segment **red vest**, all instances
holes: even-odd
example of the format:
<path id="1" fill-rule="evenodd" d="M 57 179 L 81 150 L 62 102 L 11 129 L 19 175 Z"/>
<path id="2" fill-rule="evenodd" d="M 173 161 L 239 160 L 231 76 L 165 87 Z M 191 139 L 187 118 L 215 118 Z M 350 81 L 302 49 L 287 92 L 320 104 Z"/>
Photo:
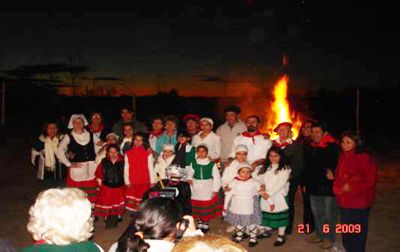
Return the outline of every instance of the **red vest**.
<path id="1" fill-rule="evenodd" d="M 150 183 L 150 178 L 148 164 L 148 158 L 150 154 L 151 156 L 151 152 L 147 150 L 142 146 L 141 147 L 137 147 L 133 146 L 132 149 L 126 152 L 129 164 L 129 180 L 132 185 L 137 184 Z"/>

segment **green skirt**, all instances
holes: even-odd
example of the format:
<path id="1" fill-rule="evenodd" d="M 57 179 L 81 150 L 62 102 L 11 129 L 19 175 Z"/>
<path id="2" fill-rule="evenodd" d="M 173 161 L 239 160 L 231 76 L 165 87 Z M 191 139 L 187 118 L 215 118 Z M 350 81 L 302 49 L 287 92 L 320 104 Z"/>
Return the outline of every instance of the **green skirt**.
<path id="1" fill-rule="evenodd" d="M 262 212 L 262 226 L 273 228 L 285 227 L 288 225 L 289 215 L 289 211 L 287 210 L 281 212 L 275 213 Z M 288 196 L 285 196 L 285 199 L 288 204 Z"/>

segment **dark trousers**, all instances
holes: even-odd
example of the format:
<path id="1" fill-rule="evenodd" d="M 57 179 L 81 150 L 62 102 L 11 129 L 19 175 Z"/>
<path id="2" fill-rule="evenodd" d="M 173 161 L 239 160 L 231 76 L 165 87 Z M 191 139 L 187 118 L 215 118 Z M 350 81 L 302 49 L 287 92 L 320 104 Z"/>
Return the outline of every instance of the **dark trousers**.
<path id="1" fill-rule="evenodd" d="M 328 239 L 333 243 L 336 241 L 336 226 L 338 218 L 338 209 L 335 196 L 317 196 L 311 195 L 310 197 L 311 207 L 314 215 L 315 221 L 315 231 L 319 238 L 323 240 Z"/>
<path id="2" fill-rule="evenodd" d="M 295 210 L 295 197 L 299 184 L 300 186 L 299 180 L 295 179 L 292 179 L 288 182 L 290 182 L 289 193 L 288 192 L 289 202 L 289 221 L 288 225 L 286 229 L 286 234 L 291 234 L 293 230 L 293 225 Z M 311 234 L 314 230 L 314 219 L 310 203 L 310 197 L 307 192 L 305 194 L 302 189 L 301 191 L 303 200 L 303 221 L 302 225 L 308 225 L 309 234 L 310 232 Z M 301 189 L 303 188 L 302 186 Z"/>
<path id="3" fill-rule="evenodd" d="M 340 208 L 341 219 L 342 229 L 344 225 L 349 226 L 347 230 L 351 229 L 349 225 L 359 225 L 360 231 L 362 232 L 355 232 L 351 233 L 347 232 L 342 232 L 343 245 L 347 252 L 362 252 L 366 251 L 366 245 L 368 229 L 368 223 L 369 215 L 371 208 L 359 209 L 352 209 Z"/>

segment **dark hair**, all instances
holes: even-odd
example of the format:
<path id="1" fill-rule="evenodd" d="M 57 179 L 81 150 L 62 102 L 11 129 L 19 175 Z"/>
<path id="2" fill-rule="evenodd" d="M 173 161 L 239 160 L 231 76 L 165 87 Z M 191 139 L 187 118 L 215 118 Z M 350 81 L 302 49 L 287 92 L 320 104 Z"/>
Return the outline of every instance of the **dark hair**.
<path id="1" fill-rule="evenodd" d="M 164 122 L 164 117 L 161 115 L 155 115 L 151 117 L 150 122 L 152 123 L 156 120 L 161 120 L 163 125 L 164 125 L 165 121 Z"/>
<path id="2" fill-rule="evenodd" d="M 199 148 L 204 148 L 207 152 L 208 154 L 208 150 L 209 151 L 207 147 L 203 145 L 200 145 L 196 147 L 196 153 Z"/>
<path id="3" fill-rule="evenodd" d="M 117 252 L 127 252 L 125 251 L 133 252 L 146 252 L 150 246 L 138 235 L 134 233 L 140 232 L 143 236 L 144 239 L 153 239 L 160 240 L 170 235 L 176 238 L 181 231 L 176 229 L 176 224 L 183 221 L 183 214 L 179 204 L 175 201 L 169 198 L 155 197 L 156 198 L 151 198 L 143 202 L 139 209 L 134 215 L 134 219 L 128 228 L 120 238 L 118 241 L 118 245 Z"/>
<path id="4" fill-rule="evenodd" d="M 132 128 L 133 130 L 134 135 L 136 131 L 136 128 L 129 122 L 125 123 L 124 123 L 122 127 L 122 135 L 125 137 L 123 132 L 124 128 L 124 127 L 128 126 Z"/>
<path id="5" fill-rule="evenodd" d="M 132 113 L 136 112 L 135 111 L 132 106 L 122 106 L 121 108 L 121 112 L 124 108 L 125 109 L 129 112 Z"/>
<path id="6" fill-rule="evenodd" d="M 58 123 L 54 121 L 47 121 L 49 122 L 45 122 L 42 127 L 42 132 L 43 136 L 46 136 L 44 137 L 48 136 L 47 131 L 48 125 L 51 124 L 55 124 L 58 129 Z"/>
<path id="7" fill-rule="evenodd" d="M 168 121 L 170 121 L 174 122 L 177 127 L 179 126 L 179 120 L 176 116 L 172 115 L 167 115 L 165 118 L 165 123 Z"/>
<path id="8" fill-rule="evenodd" d="M 106 149 L 106 153 L 108 154 L 109 150 L 112 148 L 116 148 L 119 153 L 120 151 L 120 147 L 116 144 L 112 144 L 108 145 Z"/>
<path id="9" fill-rule="evenodd" d="M 306 124 L 311 124 L 311 125 L 315 123 L 317 121 L 311 120 L 304 120 L 301 125 L 301 127 L 300 127 L 298 136 L 296 140 L 298 142 L 300 142 L 306 139 L 306 138 L 303 134 L 302 132 L 304 127 L 305 127 Z"/>
<path id="10" fill-rule="evenodd" d="M 361 138 L 357 132 L 353 131 L 346 131 L 341 134 L 341 135 L 340 139 L 341 143 L 344 137 L 348 137 L 354 141 L 356 145 L 355 148 L 355 152 L 358 154 L 366 152 L 365 148 L 364 147 L 363 142 Z"/>
<path id="11" fill-rule="evenodd" d="M 191 138 L 191 134 L 185 129 L 181 128 L 179 128 L 177 132 L 177 139 L 179 136 L 188 137 L 186 138 Z"/>
<path id="12" fill-rule="evenodd" d="M 246 120 L 246 121 L 251 118 L 255 118 L 258 122 L 259 124 L 261 121 L 261 120 L 259 116 L 255 115 L 251 115 L 247 117 Z"/>
<path id="13" fill-rule="evenodd" d="M 103 119 L 103 115 L 102 114 L 99 110 L 95 110 L 91 112 L 91 116 L 92 118 L 94 114 L 99 114 Z"/>
<path id="14" fill-rule="evenodd" d="M 321 128 L 324 133 L 328 131 L 328 127 L 326 123 L 322 122 L 313 122 L 311 128 Z"/>
<path id="15" fill-rule="evenodd" d="M 139 132 L 134 134 L 132 139 L 134 140 L 137 136 L 142 137 L 143 141 L 143 146 L 145 149 L 149 149 L 150 147 L 149 138 L 149 134 L 147 133 Z"/>
<path id="16" fill-rule="evenodd" d="M 258 175 L 264 174 L 267 171 L 272 168 L 272 165 L 269 159 L 270 153 L 274 152 L 278 154 L 281 158 L 277 169 L 276 169 L 275 173 L 277 173 L 282 170 L 284 170 L 290 168 L 286 165 L 286 161 L 285 156 L 283 151 L 280 147 L 274 146 L 272 146 L 269 150 L 266 157 L 266 160 L 263 166 L 258 173 Z"/>
<path id="17" fill-rule="evenodd" d="M 225 109 L 224 110 L 224 114 L 226 114 L 228 112 L 233 112 L 237 114 L 240 114 L 241 113 L 241 109 L 239 107 L 235 106 L 230 106 Z"/>

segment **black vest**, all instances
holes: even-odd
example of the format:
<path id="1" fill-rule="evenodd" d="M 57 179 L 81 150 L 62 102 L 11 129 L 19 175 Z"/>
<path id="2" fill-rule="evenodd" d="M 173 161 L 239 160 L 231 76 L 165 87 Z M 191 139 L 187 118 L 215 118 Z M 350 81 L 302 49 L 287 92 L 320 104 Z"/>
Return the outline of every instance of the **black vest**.
<path id="1" fill-rule="evenodd" d="M 114 164 L 107 158 L 102 159 L 103 179 L 103 184 L 108 187 L 115 188 L 120 187 L 124 185 L 124 161 L 119 161 Z"/>
<path id="2" fill-rule="evenodd" d="M 72 152 L 75 156 L 69 161 L 74 162 L 81 162 L 94 161 L 96 157 L 94 146 L 93 133 L 89 132 L 90 136 L 90 140 L 88 144 L 84 145 L 84 146 L 77 143 L 72 134 L 72 133 L 69 134 L 70 142 L 68 146 L 68 150 Z"/>

